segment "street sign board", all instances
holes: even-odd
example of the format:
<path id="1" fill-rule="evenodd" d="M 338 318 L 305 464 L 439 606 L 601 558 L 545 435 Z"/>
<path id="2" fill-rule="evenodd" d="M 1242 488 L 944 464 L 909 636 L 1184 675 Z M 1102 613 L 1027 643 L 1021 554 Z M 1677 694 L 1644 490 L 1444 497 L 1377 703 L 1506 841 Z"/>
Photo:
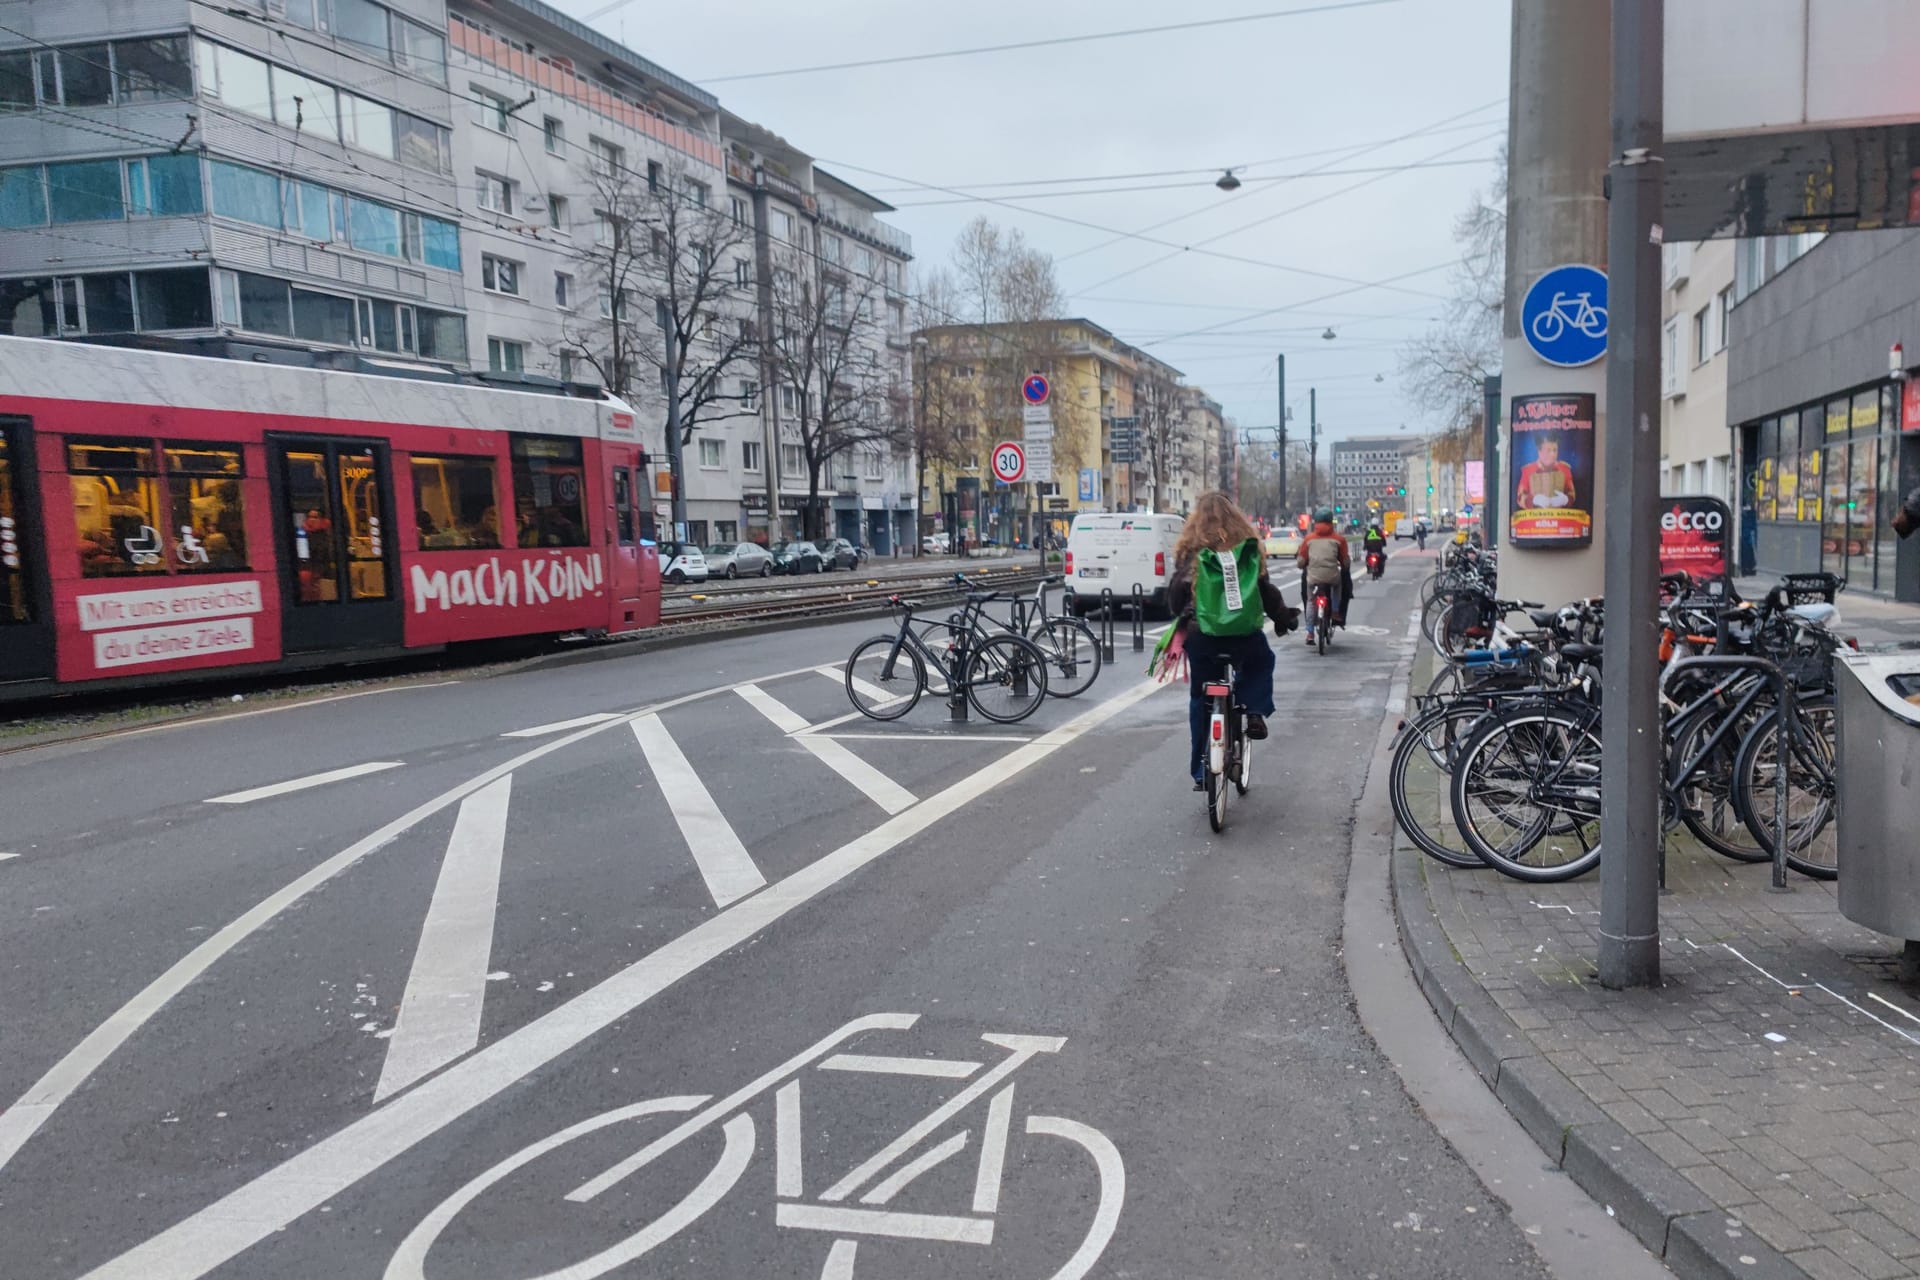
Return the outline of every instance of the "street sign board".
<path id="1" fill-rule="evenodd" d="M 1082 468 L 1079 472 L 1078 495 L 1080 502 L 1100 502 L 1101 494 L 1101 472 L 1096 468 Z"/>
<path id="2" fill-rule="evenodd" d="M 1026 378 L 1022 385 L 1022 395 L 1027 405 L 1042 406 L 1046 404 L 1050 395 L 1050 382 L 1044 375 L 1036 373 Z"/>
<path id="3" fill-rule="evenodd" d="M 1562 367 L 1581 367 L 1595 362 L 1606 353 L 1608 331 L 1607 278 L 1603 271 L 1581 263 L 1554 267 L 1537 279 L 1525 294 L 1520 325 L 1529 347 L 1545 362 Z"/>
<path id="4" fill-rule="evenodd" d="M 1053 476 L 1053 447 L 1051 438 L 1036 440 L 1029 440 L 1024 447 L 1026 467 L 1026 480 L 1042 483 L 1051 483 Z"/>
<path id="5" fill-rule="evenodd" d="M 1011 441 L 1003 441 L 996 445 L 992 452 L 990 463 L 994 478 L 1006 484 L 1017 483 L 1025 478 L 1027 465 L 1025 452 L 1021 444 Z"/>
<path id="6" fill-rule="evenodd" d="M 1045 405 L 1026 405 L 1023 409 L 1023 426 L 1030 439 L 1038 430 L 1051 437 L 1053 424 L 1051 408 Z"/>

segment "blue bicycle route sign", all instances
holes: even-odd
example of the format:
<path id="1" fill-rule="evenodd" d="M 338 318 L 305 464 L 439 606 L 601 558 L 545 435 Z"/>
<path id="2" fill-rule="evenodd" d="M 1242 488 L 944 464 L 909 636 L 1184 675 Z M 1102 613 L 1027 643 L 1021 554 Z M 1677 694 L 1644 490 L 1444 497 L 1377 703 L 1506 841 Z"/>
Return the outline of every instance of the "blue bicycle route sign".
<path id="1" fill-rule="evenodd" d="M 1606 273 L 1588 265 L 1570 264 L 1550 269 L 1529 288 L 1522 305 L 1521 327 L 1528 345 L 1543 360 L 1559 367 L 1578 367 L 1593 363 L 1606 353 L 1608 326 Z"/>

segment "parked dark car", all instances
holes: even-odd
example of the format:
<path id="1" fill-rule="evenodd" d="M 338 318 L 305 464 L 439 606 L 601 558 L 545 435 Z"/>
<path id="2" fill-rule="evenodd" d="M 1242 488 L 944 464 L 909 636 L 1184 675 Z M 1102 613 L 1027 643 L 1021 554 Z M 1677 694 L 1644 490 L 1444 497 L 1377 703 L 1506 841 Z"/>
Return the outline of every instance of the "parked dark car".
<path id="1" fill-rule="evenodd" d="M 783 574 L 802 574 L 823 572 L 827 562 L 820 548 L 810 541 L 798 540 L 775 543 L 771 548 L 773 572 Z"/>
<path id="2" fill-rule="evenodd" d="M 847 539 L 834 538 L 821 541 L 819 545 L 826 567 L 850 570 L 855 570 L 866 557 L 866 552 L 864 548 L 856 546 Z"/>

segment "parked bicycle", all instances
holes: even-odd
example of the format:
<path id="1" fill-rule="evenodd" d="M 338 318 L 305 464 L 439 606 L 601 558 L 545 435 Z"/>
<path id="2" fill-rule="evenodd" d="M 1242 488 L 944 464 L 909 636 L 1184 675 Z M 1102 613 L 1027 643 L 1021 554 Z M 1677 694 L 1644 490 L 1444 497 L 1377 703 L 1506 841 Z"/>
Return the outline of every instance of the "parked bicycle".
<path id="1" fill-rule="evenodd" d="M 993 593 L 969 593 L 964 611 L 939 621 L 914 622 L 919 602 L 892 596 L 887 603 L 901 614 L 897 634 L 871 637 L 856 646 L 845 665 L 844 684 L 854 708 L 873 720 L 894 721 L 912 710 L 929 686 L 929 671 L 940 671 L 950 694 L 957 688 L 979 714 L 1000 724 L 1023 720 L 1041 705 L 1048 691 L 1048 659 L 1034 642 L 1006 631 L 987 635 L 975 616 L 982 604 L 997 598 Z M 937 648 L 927 637 L 937 629 L 946 632 L 945 643 Z"/>

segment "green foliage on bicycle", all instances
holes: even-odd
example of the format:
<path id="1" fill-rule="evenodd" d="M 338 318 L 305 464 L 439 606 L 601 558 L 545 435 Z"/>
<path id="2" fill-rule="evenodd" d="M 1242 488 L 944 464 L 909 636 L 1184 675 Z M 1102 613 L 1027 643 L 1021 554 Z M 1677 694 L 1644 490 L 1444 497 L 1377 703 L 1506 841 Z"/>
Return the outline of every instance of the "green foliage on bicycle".
<path id="1" fill-rule="evenodd" d="M 1258 586 L 1262 557 L 1258 539 L 1248 539 L 1230 554 L 1203 548 L 1195 559 L 1194 592 L 1196 621 L 1202 634 L 1214 636 L 1238 636 L 1256 633 L 1263 628 L 1265 616 Z"/>

